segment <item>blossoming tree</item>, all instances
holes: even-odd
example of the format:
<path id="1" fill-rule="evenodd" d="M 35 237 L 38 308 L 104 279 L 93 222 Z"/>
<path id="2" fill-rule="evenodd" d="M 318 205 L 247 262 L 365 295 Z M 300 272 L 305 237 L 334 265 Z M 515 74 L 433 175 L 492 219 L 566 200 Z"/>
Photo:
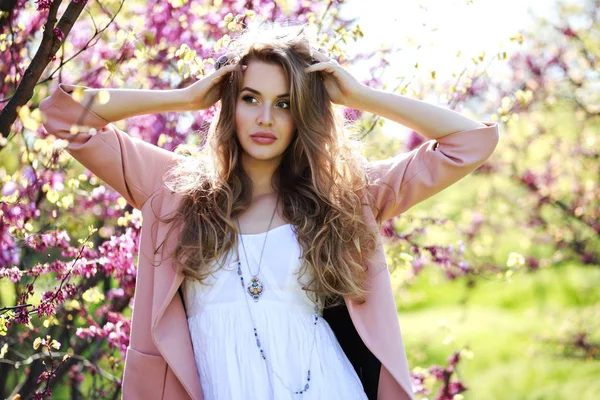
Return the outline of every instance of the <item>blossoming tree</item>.
<path id="1" fill-rule="evenodd" d="M 141 217 L 120 196 L 72 160 L 60 140 L 47 136 L 41 125 L 38 103 L 54 89 L 57 81 L 94 87 L 169 88 L 183 87 L 212 70 L 214 61 L 224 50 L 232 36 L 251 20 L 291 20 L 307 24 L 315 33 L 320 45 L 344 62 L 369 61 L 371 75 L 364 80 L 370 85 L 383 85 L 377 77 L 389 66 L 388 58 L 399 48 L 361 53 L 349 49 L 364 35 L 357 22 L 343 18 L 344 0 L 297 1 L 234 0 L 105 1 L 11 0 L 0 2 L 0 184 L 0 390 L 1 397 L 48 398 L 54 393 L 75 398 L 116 398 L 120 393 L 122 358 L 129 343 L 130 315 L 135 283 Z M 520 86 L 503 86 L 488 79 L 485 68 L 470 68 L 451 84 L 436 81 L 434 73 L 419 85 L 403 80 L 392 84 L 400 92 L 422 97 L 431 90 L 447 93 L 447 104 L 456 109 L 472 101 L 509 125 L 516 116 L 527 112 L 548 93 L 563 100 L 548 78 L 550 65 L 561 67 L 576 87 L 582 82 L 571 75 L 573 58 L 567 50 L 572 43 L 585 44 L 586 33 L 561 26 L 561 43 L 552 55 L 516 55 L 508 60 L 516 82 L 526 82 Z M 470 220 L 461 226 L 462 240 L 456 246 L 424 245 L 418 240 L 429 226 L 444 223 L 410 214 L 384 224 L 382 233 L 393 241 L 388 252 L 391 264 L 408 273 L 401 278 L 409 282 L 427 263 L 440 267 L 450 279 L 513 271 L 518 266 L 539 267 L 552 257 L 514 254 L 507 263 L 487 256 L 490 244 L 481 239 L 484 229 L 509 229 L 484 209 L 485 198 L 502 199 L 499 193 L 490 193 L 476 204 Z M 538 204 L 528 216 L 532 236 L 540 240 L 547 229 L 552 245 L 565 250 L 562 257 L 575 257 L 590 263 L 598 261 L 593 245 L 599 231 L 593 197 L 598 190 L 584 181 L 575 182 L 572 193 L 557 197 L 551 161 L 541 172 L 533 166 L 506 174 L 506 165 L 518 165 L 514 159 L 499 159 L 484 164 L 477 173 L 484 176 L 503 173 L 526 190 L 529 204 Z M 201 112 L 153 114 L 131 118 L 117 124 L 130 134 L 167 149 L 197 147 L 214 110 Z M 466 389 L 454 372 L 464 352 L 457 351 L 449 356 L 447 365 L 413 371 L 415 391 L 427 395 L 431 379 L 437 381 L 438 399 L 451 399 Z M 344 109 L 346 118 L 356 122 L 366 140 L 381 141 L 379 119 Z M 580 155 L 597 167 L 597 150 L 584 145 L 598 133 L 588 126 L 581 138 Z M 541 209 L 547 205 L 578 223 L 577 227 L 545 220 Z M 580 98 L 584 114 L 575 112 L 579 124 L 597 118 L 598 112 Z M 598 57 L 589 50 L 578 53 L 593 67 Z M 502 54 L 473 61 L 480 64 L 509 59 Z M 423 139 L 413 132 L 404 151 L 418 145 Z M 480 262 L 468 259 L 465 249 L 480 249 L 472 256 Z M 417 229 L 407 232 L 400 227 L 418 222 Z M 588 234 L 578 235 L 579 227 Z"/>

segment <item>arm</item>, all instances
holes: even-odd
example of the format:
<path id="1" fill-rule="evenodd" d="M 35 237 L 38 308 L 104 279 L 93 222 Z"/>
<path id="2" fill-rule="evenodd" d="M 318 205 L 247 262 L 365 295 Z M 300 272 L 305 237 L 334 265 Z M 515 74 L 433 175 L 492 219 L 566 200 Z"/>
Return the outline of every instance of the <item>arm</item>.
<path id="1" fill-rule="evenodd" d="M 321 62 L 307 68 L 308 72 L 321 71 L 331 102 L 371 112 L 400 123 L 431 139 L 418 148 L 385 160 L 364 164 L 370 180 L 369 193 L 373 198 L 371 206 L 379 223 L 400 214 L 416 204 L 436 194 L 475 170 L 491 156 L 499 140 L 498 125 L 493 123 L 482 123 L 471 120 L 453 111 L 421 101 L 390 93 L 378 91 L 361 84 L 338 64 L 317 53 Z"/>
<path id="2" fill-rule="evenodd" d="M 391 158 L 366 164 L 366 169 L 371 181 L 369 192 L 373 197 L 373 207 L 376 218 L 379 223 L 398 215 L 404 212 L 413 206 L 443 190 L 472 172 L 485 162 L 492 154 L 499 140 L 498 125 L 494 123 L 484 122 L 481 127 L 463 130 L 430 140 L 410 152 L 400 154 Z"/>
<path id="3" fill-rule="evenodd" d="M 454 111 L 421 101 L 390 93 L 379 91 L 363 86 L 351 106 L 374 113 L 404 125 L 430 139 L 419 147 L 410 152 L 401 154 L 386 160 L 367 164 L 367 171 L 372 181 L 369 191 L 373 197 L 373 207 L 376 218 L 380 223 L 404 212 L 413 206 L 450 186 L 476 169 L 491 156 L 499 140 L 498 128 L 497 124 L 474 121 Z"/>
<path id="4" fill-rule="evenodd" d="M 451 133 L 486 126 L 481 123 L 472 120 L 454 111 L 419 100 L 374 89 L 360 83 L 334 60 L 315 50 L 314 55 L 319 62 L 308 67 L 305 72 L 320 72 L 330 98 L 332 102 L 352 108 L 369 112 L 376 114 L 405 126 L 430 139 L 438 139 Z"/>
<path id="5" fill-rule="evenodd" d="M 438 139 L 452 133 L 486 126 L 482 123 L 472 120 L 454 111 L 416 99 L 412 99 L 404 96 L 385 92 L 361 85 L 359 92 L 353 96 L 349 107 L 370 112 L 391 120 L 409 128 L 429 139 Z"/>
<path id="6" fill-rule="evenodd" d="M 80 86 L 60 84 L 53 94 L 40 103 L 40 109 L 45 120 L 44 125 L 49 134 L 68 141 L 67 151 L 83 165 L 124 197 L 133 207 L 141 209 L 149 197 L 162 187 L 162 177 L 169 164 L 175 160 L 175 154 L 130 136 L 116 127 L 110 122 L 135 115 L 167 111 L 178 111 L 208 108 L 220 98 L 220 89 L 218 84 L 222 78 L 240 66 L 229 65 L 184 89 L 160 91 L 150 90 L 92 89 Z"/>
<path id="7" fill-rule="evenodd" d="M 135 208 L 141 209 L 148 198 L 162 186 L 162 174 L 167 166 L 174 158 L 175 154 L 139 139 L 133 138 L 117 128 L 112 124 L 78 102 L 74 100 L 70 93 L 80 87 L 61 84 L 51 95 L 40 103 L 40 110 L 43 116 L 45 129 L 52 135 L 69 141 L 66 150 L 84 166 L 118 192 Z"/>
<path id="8" fill-rule="evenodd" d="M 221 82 L 222 78 L 240 67 L 237 63 L 227 66 L 183 89 L 163 90 L 121 89 L 95 89 L 80 87 L 73 93 L 74 99 L 105 120 L 112 122 L 138 115 L 174 111 L 179 112 L 200 110 L 208 108 L 218 101 L 220 97 L 218 82 Z"/>
<path id="9" fill-rule="evenodd" d="M 192 111 L 192 105 L 186 97 L 186 89 L 162 90 L 120 89 L 95 89 L 79 87 L 72 94 L 73 98 L 104 120 L 112 122 L 117 121 L 138 115 L 157 113 L 172 111 Z"/>
<path id="10" fill-rule="evenodd" d="M 430 139 L 418 148 L 385 160 L 367 164 L 367 171 L 372 181 L 369 190 L 373 197 L 375 218 L 381 222 L 400 214 L 422 201 L 443 190 L 475 170 L 491 156 L 499 140 L 498 124 L 477 122 L 463 116 L 457 112 L 421 101 L 390 93 L 381 92 L 364 86 L 354 106 L 392 120 L 408 127 Z"/>

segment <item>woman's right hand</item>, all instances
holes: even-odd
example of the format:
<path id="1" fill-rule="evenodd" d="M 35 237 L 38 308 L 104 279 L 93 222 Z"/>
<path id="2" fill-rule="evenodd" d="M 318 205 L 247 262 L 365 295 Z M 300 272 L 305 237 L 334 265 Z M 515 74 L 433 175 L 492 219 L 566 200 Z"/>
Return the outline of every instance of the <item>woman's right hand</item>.
<path id="1" fill-rule="evenodd" d="M 190 106 L 191 111 L 202 110 L 209 108 L 219 100 L 221 95 L 219 84 L 225 76 L 236 70 L 243 70 L 243 65 L 237 64 L 227 65 L 220 68 L 211 74 L 207 76 L 187 87 L 183 91 L 187 101 Z"/>

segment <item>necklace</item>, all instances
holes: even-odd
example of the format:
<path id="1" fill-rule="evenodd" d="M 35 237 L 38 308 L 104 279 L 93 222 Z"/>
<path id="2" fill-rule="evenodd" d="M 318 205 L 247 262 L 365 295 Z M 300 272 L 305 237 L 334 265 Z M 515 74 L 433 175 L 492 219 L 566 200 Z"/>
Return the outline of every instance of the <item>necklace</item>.
<path id="1" fill-rule="evenodd" d="M 297 390 L 293 389 L 286 384 L 281 376 L 275 370 L 267 358 L 267 355 L 262 347 L 256 326 L 248 298 L 247 296 L 244 296 L 252 324 L 255 340 L 256 338 L 256 346 L 260 352 L 260 356 L 265 362 L 267 366 L 267 370 L 271 370 L 284 387 L 294 394 L 302 394 L 307 392 L 310 387 L 310 369 L 312 365 L 312 356 L 317 336 L 317 323 L 319 320 L 319 299 L 318 295 L 314 302 L 315 306 L 314 310 L 315 316 L 313 323 L 313 334 L 312 343 L 309 354 L 308 371 L 306 371 L 306 382 L 301 390 Z M 236 248 L 238 264 L 238 268 L 237 272 L 240 277 L 240 281 L 243 291 L 244 289 L 244 276 L 242 273 L 242 264 L 240 260 L 240 255 Z"/>
<path id="2" fill-rule="evenodd" d="M 306 382 L 302 389 L 298 390 L 292 389 L 284 382 L 282 378 L 272 367 L 262 347 L 259 335 L 257 330 L 255 321 L 248 301 L 248 297 L 244 296 L 248 310 L 253 326 L 253 332 L 260 355 L 267 365 L 267 366 L 285 387 L 294 394 L 302 394 L 309 390 L 311 377 L 312 354 L 315 346 L 317 325 L 319 317 L 319 300 L 318 295 L 315 301 L 314 312 L 314 328 L 311 349 L 309 355 L 309 366 L 306 377 Z M 264 286 L 258 278 L 263 253 L 266 242 L 266 238 L 277 209 L 277 204 L 268 227 L 260 257 L 258 269 L 256 275 L 252 274 L 249 263 L 247 261 L 248 269 L 252 277 L 251 283 L 247 286 L 247 291 L 256 303 L 264 291 Z M 244 278 L 241 267 L 241 261 L 239 255 L 238 247 L 236 247 L 237 259 L 238 267 L 237 272 L 240 277 L 240 282 L 243 291 L 245 288 Z M 247 260 L 248 260 L 241 233 L 240 234 L 241 242 Z M 237 220 L 239 230 L 241 231 L 239 220 Z M 278 195 L 277 203 L 280 200 Z"/>
<path id="3" fill-rule="evenodd" d="M 258 276 L 260 272 L 262 258 L 267 239 L 268 234 L 277 210 L 277 206 L 279 201 L 279 193 L 278 195 L 276 205 L 266 232 L 259 260 L 258 266 L 258 270 L 255 275 L 251 270 L 241 232 L 241 228 L 238 217 L 236 220 L 238 225 L 238 229 L 240 233 L 240 238 L 245 256 L 246 257 L 248 269 L 252 277 L 247 289 L 248 294 L 253 298 L 255 302 L 258 302 L 264 291 L 264 285 Z M 238 261 L 238 272 L 243 282 L 243 278 L 241 274 L 241 265 Z"/>

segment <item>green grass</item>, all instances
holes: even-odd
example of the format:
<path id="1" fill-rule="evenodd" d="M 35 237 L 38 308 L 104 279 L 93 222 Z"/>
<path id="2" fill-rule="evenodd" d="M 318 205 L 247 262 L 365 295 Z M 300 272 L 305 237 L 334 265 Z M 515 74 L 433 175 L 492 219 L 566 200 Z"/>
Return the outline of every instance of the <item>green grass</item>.
<path id="1" fill-rule="evenodd" d="M 469 390 L 464 395 L 465 400 L 484 399 L 566 399 L 600 399 L 600 361 L 567 358 L 558 356 L 558 346 L 541 342 L 540 337 L 558 338 L 564 328 L 582 326 L 591 329 L 594 342 L 600 341 L 600 321 L 585 317 L 583 313 L 600 304 L 600 267 L 561 266 L 531 274 L 516 275 L 511 281 L 479 281 L 475 288 L 467 291 L 464 282 L 443 280 L 433 269 L 426 270 L 417 280 L 416 285 L 409 290 L 410 296 L 400 294 L 398 298 L 399 316 L 410 366 L 426 367 L 435 363 L 445 365 L 447 357 L 455 350 L 467 346 L 473 353 L 473 358 L 459 362 L 459 375 Z M 592 316 L 600 316 L 597 311 Z"/>

